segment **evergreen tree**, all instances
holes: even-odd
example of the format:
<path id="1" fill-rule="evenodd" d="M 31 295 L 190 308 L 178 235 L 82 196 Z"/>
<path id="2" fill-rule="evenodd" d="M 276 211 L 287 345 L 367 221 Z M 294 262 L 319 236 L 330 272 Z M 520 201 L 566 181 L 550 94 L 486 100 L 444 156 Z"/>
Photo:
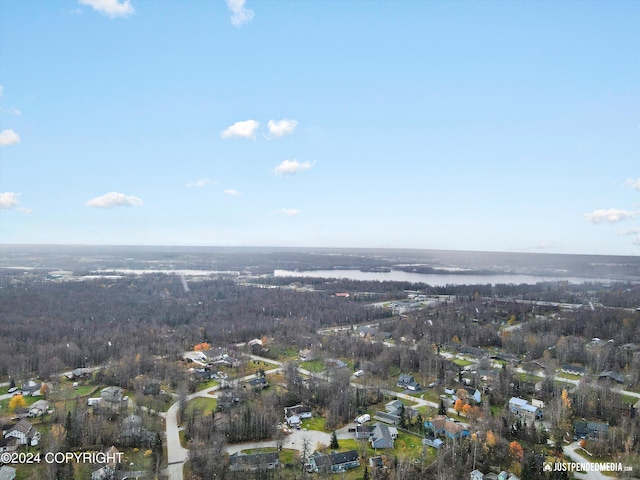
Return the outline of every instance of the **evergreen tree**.
<path id="1" fill-rule="evenodd" d="M 446 415 L 446 408 L 444 404 L 444 402 L 441 398 L 440 403 L 439 409 L 438 411 L 438 415 Z"/>
<path id="2" fill-rule="evenodd" d="M 339 447 L 339 445 L 336 433 L 337 432 L 333 431 L 331 436 L 330 447 L 332 449 L 338 449 Z"/>
<path id="3" fill-rule="evenodd" d="M 363 475 L 362 480 L 369 480 L 369 474 L 367 466 L 365 466 L 364 474 Z"/>

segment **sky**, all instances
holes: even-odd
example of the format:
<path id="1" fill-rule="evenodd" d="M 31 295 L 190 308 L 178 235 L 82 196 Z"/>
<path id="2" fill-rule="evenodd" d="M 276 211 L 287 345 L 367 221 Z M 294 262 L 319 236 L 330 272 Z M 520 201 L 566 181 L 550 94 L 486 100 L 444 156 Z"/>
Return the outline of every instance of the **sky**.
<path id="1" fill-rule="evenodd" d="M 624 255 L 640 255 L 640 1 L 550 1 L 259 0 L 1 0 L 0 5 L 0 244 L 73 244 L 399 248 Z"/>

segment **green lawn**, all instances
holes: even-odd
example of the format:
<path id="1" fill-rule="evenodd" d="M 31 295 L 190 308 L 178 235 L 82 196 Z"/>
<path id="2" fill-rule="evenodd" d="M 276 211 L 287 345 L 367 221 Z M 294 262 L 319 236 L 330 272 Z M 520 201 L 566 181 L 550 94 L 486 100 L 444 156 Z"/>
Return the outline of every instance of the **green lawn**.
<path id="1" fill-rule="evenodd" d="M 207 416 L 214 412 L 217 406 L 217 400 L 214 398 L 198 397 L 189 401 L 186 408 L 187 412 L 199 411 L 202 416 Z"/>
<path id="2" fill-rule="evenodd" d="M 579 380 L 583 377 L 581 375 L 577 375 L 564 372 L 558 372 L 554 375 L 559 378 L 563 378 L 571 380 Z"/>
<path id="3" fill-rule="evenodd" d="M 325 418 L 321 416 L 315 416 L 310 419 L 302 419 L 301 427 L 306 429 L 311 430 L 325 431 Z"/>
<path id="4" fill-rule="evenodd" d="M 454 364 L 463 367 L 471 365 L 472 365 L 475 363 L 468 360 L 460 358 L 456 358 L 452 360 Z"/>
<path id="5" fill-rule="evenodd" d="M 300 363 L 300 367 L 314 373 L 318 373 L 323 371 L 327 369 L 323 361 L 319 360 L 314 360 L 312 361 L 307 361 Z"/>
<path id="6" fill-rule="evenodd" d="M 298 455 L 298 453 L 296 450 L 288 449 L 283 449 L 279 453 L 279 457 L 281 464 L 290 464 L 294 462 Z M 276 447 L 267 447 L 265 448 L 252 449 L 242 450 L 242 453 L 248 454 L 261 453 L 267 453 L 276 451 Z"/>
<path id="7" fill-rule="evenodd" d="M 219 381 L 214 379 L 213 379 L 208 380 L 208 381 L 200 383 L 197 387 L 197 391 L 204 390 L 216 386 L 217 386 L 221 383 Z"/>

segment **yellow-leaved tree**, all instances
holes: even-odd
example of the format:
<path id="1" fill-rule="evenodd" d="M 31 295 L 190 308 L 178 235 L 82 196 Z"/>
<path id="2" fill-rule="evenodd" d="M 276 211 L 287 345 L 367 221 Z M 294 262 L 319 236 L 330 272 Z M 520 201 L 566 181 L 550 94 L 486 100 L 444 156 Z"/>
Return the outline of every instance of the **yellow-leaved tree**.
<path id="1" fill-rule="evenodd" d="M 18 409 L 25 408 L 26 406 L 26 402 L 24 398 L 21 394 L 17 394 L 19 395 L 15 395 L 10 399 L 8 407 L 11 412 L 15 412 Z"/>

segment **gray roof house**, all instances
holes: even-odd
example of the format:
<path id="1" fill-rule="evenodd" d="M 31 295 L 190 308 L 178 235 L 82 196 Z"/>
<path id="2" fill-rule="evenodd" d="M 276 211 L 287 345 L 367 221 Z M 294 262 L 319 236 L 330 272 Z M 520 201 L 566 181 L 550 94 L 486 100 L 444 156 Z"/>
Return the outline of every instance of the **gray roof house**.
<path id="1" fill-rule="evenodd" d="M 376 423 L 371 433 L 370 440 L 371 447 L 377 449 L 394 448 L 394 442 L 397 437 L 397 429 L 394 427 L 390 427 L 384 424 Z"/>
<path id="2" fill-rule="evenodd" d="M 313 471 L 317 473 L 321 472 L 326 473 L 337 473 L 345 471 L 352 468 L 357 468 L 360 464 L 359 455 L 356 450 L 349 450 L 351 451 L 334 453 L 326 455 L 316 452 L 309 457 L 309 468 Z"/>
<path id="3" fill-rule="evenodd" d="M 420 385 L 419 382 L 416 382 L 414 376 L 407 374 L 400 374 L 398 379 L 397 386 L 401 388 L 415 391 L 420 389 Z"/>

